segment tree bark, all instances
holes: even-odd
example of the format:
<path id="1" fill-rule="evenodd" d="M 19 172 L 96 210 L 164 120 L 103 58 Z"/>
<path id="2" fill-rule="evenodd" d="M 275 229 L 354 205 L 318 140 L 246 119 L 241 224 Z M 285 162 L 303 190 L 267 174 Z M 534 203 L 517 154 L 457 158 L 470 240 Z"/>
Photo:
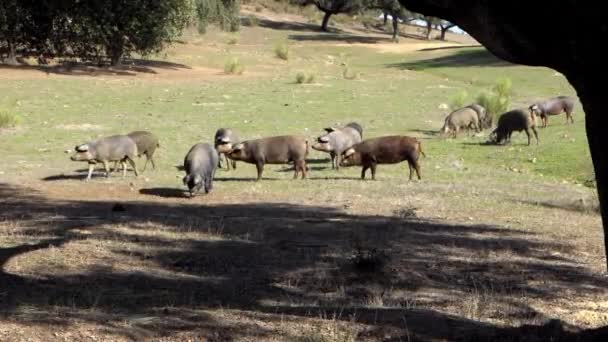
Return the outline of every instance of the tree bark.
<path id="1" fill-rule="evenodd" d="M 447 30 L 451 27 L 441 27 L 441 31 L 440 40 L 445 41 L 445 37 Z"/>
<path id="2" fill-rule="evenodd" d="M 387 23 L 387 19 L 388 15 L 385 11 L 383 14 L 383 18 L 384 22 L 383 20 L 383 25 L 386 25 Z"/>
<path id="3" fill-rule="evenodd" d="M 426 28 L 427 26 L 426 39 L 429 40 L 431 39 L 432 28 L 432 24 L 429 19 L 428 21 L 427 19 Z"/>
<path id="4" fill-rule="evenodd" d="M 8 53 L 6 63 L 10 65 L 17 65 L 16 53 L 16 49 L 14 41 L 12 37 L 7 38 L 8 48 Z"/>
<path id="5" fill-rule="evenodd" d="M 392 38 L 393 42 L 398 42 L 398 35 L 399 31 L 398 24 L 399 26 L 398 18 L 395 16 L 394 15 L 392 20 L 393 28 L 393 34 Z"/>
<path id="6" fill-rule="evenodd" d="M 327 26 L 330 18 L 333 13 L 329 12 L 325 12 L 324 16 L 322 21 L 321 30 L 327 32 L 328 30 Z"/>

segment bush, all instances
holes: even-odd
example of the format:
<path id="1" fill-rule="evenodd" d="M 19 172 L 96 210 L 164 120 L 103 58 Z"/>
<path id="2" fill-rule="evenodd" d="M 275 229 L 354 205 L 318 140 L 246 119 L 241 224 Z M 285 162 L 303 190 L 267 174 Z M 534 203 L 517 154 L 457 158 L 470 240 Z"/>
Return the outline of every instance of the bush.
<path id="1" fill-rule="evenodd" d="M 288 60 L 289 58 L 289 49 L 287 44 L 283 42 L 276 45 L 275 44 L 275 49 L 274 49 L 276 57 L 277 57 L 284 60 Z"/>
<path id="2" fill-rule="evenodd" d="M 255 16 L 251 15 L 247 17 L 247 21 L 246 22 L 247 26 L 251 27 L 255 27 L 259 26 L 259 19 Z"/>
<path id="3" fill-rule="evenodd" d="M 298 84 L 309 83 L 313 83 L 315 79 L 315 76 L 312 74 L 308 74 L 301 72 L 299 72 L 296 76 L 296 83 Z"/>
<path id="4" fill-rule="evenodd" d="M 9 111 L 0 109 L 0 128 L 11 128 L 17 125 L 18 121 L 18 117 L 16 115 Z"/>
<path id="5" fill-rule="evenodd" d="M 231 37 L 227 42 L 228 45 L 236 45 L 238 42 L 238 38 L 236 37 Z"/>
<path id="6" fill-rule="evenodd" d="M 498 117 L 503 113 L 507 111 L 510 105 L 512 90 L 512 84 L 511 80 L 507 78 L 503 78 L 498 80 L 491 90 L 480 93 L 476 99 L 476 103 L 482 106 L 486 109 L 489 119 L 496 123 Z"/>
<path id="7" fill-rule="evenodd" d="M 243 73 L 244 69 L 239 60 L 237 57 L 232 58 L 226 62 L 224 69 L 225 73 L 230 74 L 235 74 L 239 75 Z"/>
<path id="8" fill-rule="evenodd" d="M 462 91 L 452 97 L 450 101 L 450 105 L 449 106 L 452 111 L 462 108 L 466 105 L 468 98 L 468 93 L 464 90 L 462 90 Z"/>

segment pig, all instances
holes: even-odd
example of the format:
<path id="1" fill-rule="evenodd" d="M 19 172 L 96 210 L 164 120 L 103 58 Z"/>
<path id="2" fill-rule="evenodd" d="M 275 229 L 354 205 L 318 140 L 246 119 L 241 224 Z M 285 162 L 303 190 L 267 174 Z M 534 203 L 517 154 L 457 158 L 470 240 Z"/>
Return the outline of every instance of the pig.
<path id="1" fill-rule="evenodd" d="M 440 132 L 443 135 L 447 134 L 451 131 L 453 133 L 453 137 L 456 138 L 459 130 L 464 129 L 473 128 L 478 132 L 480 128 L 479 117 L 477 110 L 468 106 L 456 110 L 450 113 L 446 118 L 443 126 Z"/>
<path id="2" fill-rule="evenodd" d="M 198 143 L 191 147 L 184 159 L 184 170 L 186 174 L 183 178 L 183 184 L 187 186 L 191 197 L 194 197 L 203 187 L 206 194 L 212 190 L 215 173 L 217 169 L 219 158 L 218 153 L 214 147 L 206 143 Z"/>
<path id="3" fill-rule="evenodd" d="M 361 179 L 365 179 L 367 169 L 371 169 L 372 180 L 375 180 L 376 168 L 378 164 L 395 164 L 403 161 L 407 161 L 409 166 L 409 180 L 412 180 L 412 169 L 414 169 L 419 180 L 421 179 L 420 167 L 418 161 L 421 154 L 425 156 L 421 147 L 421 143 L 418 139 L 407 136 L 385 136 L 366 140 L 355 145 L 343 152 L 341 166 L 362 166 Z"/>
<path id="4" fill-rule="evenodd" d="M 232 130 L 228 128 L 221 128 L 216 131 L 214 140 L 215 142 L 215 147 L 218 152 L 220 156 L 218 167 L 221 168 L 221 157 L 223 154 L 227 165 L 227 169 L 230 170 L 230 166 L 232 163 L 232 168 L 236 169 L 236 160 L 229 160 L 228 157 L 229 152 L 232 150 L 232 147 L 240 142 L 237 134 Z"/>
<path id="5" fill-rule="evenodd" d="M 475 110 L 478 116 L 478 120 L 479 130 L 483 130 L 482 129 L 491 127 L 492 122 L 491 121 L 491 117 L 487 114 L 487 110 L 482 106 L 476 103 L 474 103 L 467 106 L 467 107 L 472 109 Z"/>
<path id="6" fill-rule="evenodd" d="M 529 108 L 530 111 L 534 111 L 536 115 L 540 116 L 541 120 L 543 124 L 542 127 L 545 128 L 548 122 L 548 115 L 558 115 L 565 111 L 566 115 L 566 123 L 571 122 L 569 123 L 573 123 L 572 113 L 574 106 L 574 99 L 570 97 L 566 96 L 558 96 L 545 100 L 545 101 L 532 104 Z"/>
<path id="7" fill-rule="evenodd" d="M 298 173 L 302 171 L 302 179 L 306 178 L 306 170 L 307 172 L 306 160 L 309 150 L 309 143 L 306 137 L 289 135 L 285 135 L 245 141 L 233 146 L 231 152 L 229 152 L 228 157 L 233 160 L 242 161 L 256 165 L 257 173 L 257 182 L 261 179 L 265 164 L 285 164 L 293 161 L 295 170 L 294 179 L 298 178 Z"/>
<path id="8" fill-rule="evenodd" d="M 331 158 L 332 165 L 332 169 L 339 169 L 339 164 L 342 153 L 355 144 L 362 142 L 362 129 L 360 125 L 354 122 L 352 122 L 341 128 L 326 128 L 327 134 L 324 135 L 317 138 L 317 142 L 312 145 L 312 148 L 316 150 L 329 153 Z"/>
<path id="9" fill-rule="evenodd" d="M 504 113 L 499 117 L 497 127 L 492 133 L 489 139 L 498 145 L 504 142 L 509 142 L 513 131 L 525 131 L 528 139 L 528 146 L 530 145 L 531 137 L 531 131 L 533 132 L 536 139 L 537 145 L 539 142 L 536 126 L 536 118 L 535 111 L 530 109 L 527 111 L 523 109 L 517 109 Z"/>
<path id="10" fill-rule="evenodd" d="M 137 178 L 138 172 L 134 159 L 138 154 L 137 146 L 131 138 L 125 135 L 116 135 L 107 137 L 82 144 L 75 147 L 75 154 L 70 157 L 71 161 L 87 161 L 89 165 L 88 174 L 85 180 L 90 181 L 95 165 L 99 162 L 103 163 L 106 177 L 109 177 L 109 162 L 116 161 L 121 163 L 123 167 L 123 177 L 126 176 L 126 160 L 131 166 Z"/>
<path id="11" fill-rule="evenodd" d="M 142 172 L 146 170 L 148 162 L 150 162 L 154 170 L 155 169 L 155 165 L 153 157 L 156 149 L 160 147 L 158 138 L 153 134 L 149 132 L 145 131 L 134 131 L 127 134 L 135 143 L 137 145 L 138 153 L 138 157 L 141 157 L 141 155 L 146 155 L 146 160 Z M 115 162 L 114 170 L 116 173 L 118 162 Z"/>

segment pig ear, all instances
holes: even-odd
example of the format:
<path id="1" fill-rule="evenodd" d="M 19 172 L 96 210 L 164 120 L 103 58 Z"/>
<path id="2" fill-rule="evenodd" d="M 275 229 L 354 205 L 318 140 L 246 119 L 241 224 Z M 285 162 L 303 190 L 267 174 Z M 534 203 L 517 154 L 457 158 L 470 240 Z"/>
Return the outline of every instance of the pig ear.
<path id="1" fill-rule="evenodd" d="M 352 148 L 347 149 L 344 153 L 344 157 L 349 157 L 350 155 L 354 154 L 355 150 Z"/>
<path id="2" fill-rule="evenodd" d="M 79 145 L 75 147 L 75 150 L 78 152 L 87 152 L 89 150 L 89 146 L 86 144 L 82 144 L 84 145 Z"/>
<path id="3" fill-rule="evenodd" d="M 336 128 L 332 127 L 327 127 L 329 128 L 324 128 L 324 130 L 328 133 L 330 133 L 336 130 Z"/>
<path id="4" fill-rule="evenodd" d="M 318 138 L 318 141 L 321 143 L 325 143 L 329 142 L 329 138 L 326 136 L 322 136 Z"/>
<path id="5" fill-rule="evenodd" d="M 224 143 L 228 143 L 230 142 L 230 138 L 228 137 L 224 137 L 220 139 L 217 140 L 220 142 L 226 144 Z"/>

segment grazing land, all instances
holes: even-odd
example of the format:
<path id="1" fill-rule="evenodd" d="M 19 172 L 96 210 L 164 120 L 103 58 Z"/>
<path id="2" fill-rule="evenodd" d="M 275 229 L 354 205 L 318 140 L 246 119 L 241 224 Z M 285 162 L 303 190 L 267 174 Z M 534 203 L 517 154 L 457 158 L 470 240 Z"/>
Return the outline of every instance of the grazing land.
<path id="1" fill-rule="evenodd" d="M 562 75 L 550 69 L 512 65 L 497 59 L 468 37 L 449 35 L 447 42 L 421 40 L 413 29 L 395 45 L 387 34 L 341 24 L 331 33 L 320 33 L 302 17 L 259 12 L 255 26 L 244 26 L 238 35 L 211 30 L 202 36 L 191 30 L 165 52 L 109 70 L 85 65 L 0 67 L 0 110 L 17 114 L 17 125 L 0 129 L 0 340 L 31 341 L 70 340 L 245 341 L 513 340 L 521 336 L 562 336 L 608 324 L 608 280 L 604 274 L 603 237 L 581 105 L 576 103 L 573 125 L 565 125 L 565 116 L 549 117 L 549 127 L 539 130 L 540 145 L 527 146 L 524 133 L 515 133 L 509 146 L 484 145 L 491 131 L 452 138 L 438 137 L 451 97 L 464 90 L 473 98 L 503 76 L 512 79 L 514 109 L 554 95 L 577 95 Z M 188 148 L 199 141 L 211 142 L 218 127 L 233 127 L 243 139 L 296 133 L 315 139 L 326 127 L 346 124 L 354 120 L 363 126 L 363 139 L 383 135 L 402 134 L 420 137 L 426 157 L 421 159 L 422 181 L 407 182 L 407 164 L 378 166 L 377 181 L 360 181 L 360 168 L 331 169 L 328 154 L 310 150 L 308 180 L 293 180 L 291 165 L 267 165 L 263 180 L 255 183 L 255 166 L 238 162 L 236 171 L 219 170 L 211 194 L 187 199 L 180 168 Z M 155 170 L 124 178 L 118 173 L 84 182 L 87 164 L 71 162 L 66 151 L 95 137 L 148 129 L 160 138 Z M 288 58 L 277 58 L 278 45 L 288 46 Z M 242 72 L 225 72 L 226 63 L 238 64 Z M 295 82 L 300 73 L 315 76 L 308 82 Z"/>

